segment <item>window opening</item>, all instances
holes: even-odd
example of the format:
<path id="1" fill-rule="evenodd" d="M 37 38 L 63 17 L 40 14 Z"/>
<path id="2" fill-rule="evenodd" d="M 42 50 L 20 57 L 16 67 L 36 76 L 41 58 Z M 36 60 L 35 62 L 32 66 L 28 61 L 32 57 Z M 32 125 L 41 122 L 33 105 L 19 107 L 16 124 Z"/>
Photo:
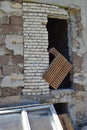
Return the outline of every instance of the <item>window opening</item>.
<path id="1" fill-rule="evenodd" d="M 47 28 L 48 32 L 48 36 L 49 44 L 48 49 L 52 48 L 53 47 L 57 50 L 69 61 L 69 55 L 68 40 L 68 31 L 67 31 L 68 29 L 67 20 L 59 19 L 52 18 L 48 18 Z M 71 87 L 70 74 L 69 72 L 66 77 L 61 84 L 58 89 L 65 88 L 69 88 Z M 55 57 L 51 54 L 49 54 L 49 62 L 51 63 L 54 58 Z M 49 88 L 53 89 L 52 87 Z"/>

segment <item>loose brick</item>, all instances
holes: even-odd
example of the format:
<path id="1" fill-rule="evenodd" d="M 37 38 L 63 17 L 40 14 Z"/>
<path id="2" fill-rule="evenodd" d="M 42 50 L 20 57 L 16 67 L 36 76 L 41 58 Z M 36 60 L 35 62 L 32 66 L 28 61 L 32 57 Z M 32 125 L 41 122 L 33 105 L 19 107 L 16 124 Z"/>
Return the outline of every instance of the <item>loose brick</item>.
<path id="1" fill-rule="evenodd" d="M 18 33 L 22 34 L 22 26 L 19 25 L 19 26 L 14 25 L 16 26 L 10 25 L 3 25 L 2 30 L 3 34 L 7 34 L 12 33 L 20 34 Z"/>
<path id="2" fill-rule="evenodd" d="M 21 25 L 22 27 L 22 17 L 20 16 L 12 16 L 11 19 L 11 24 L 14 25 Z"/>

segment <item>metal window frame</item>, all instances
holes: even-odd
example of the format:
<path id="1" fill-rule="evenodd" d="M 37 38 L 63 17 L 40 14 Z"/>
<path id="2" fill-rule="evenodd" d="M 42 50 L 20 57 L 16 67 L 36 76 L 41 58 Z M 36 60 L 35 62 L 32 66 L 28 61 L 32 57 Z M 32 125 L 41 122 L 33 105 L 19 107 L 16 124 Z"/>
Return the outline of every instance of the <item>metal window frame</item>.
<path id="1" fill-rule="evenodd" d="M 52 104 L 35 104 L 37 105 L 33 104 L 35 105 L 25 105 L 13 107 L 1 108 L 0 111 L 0 115 L 7 114 L 16 113 L 20 113 L 22 119 L 23 129 L 24 130 L 31 130 L 30 124 L 28 116 L 28 113 L 26 112 L 29 112 L 37 110 L 49 109 L 51 113 L 53 120 L 54 120 L 52 126 L 53 126 L 53 130 L 59 129 L 57 130 L 63 130 L 62 126 L 59 119 L 57 114 Z M 55 124 L 55 128 L 54 126 Z"/>

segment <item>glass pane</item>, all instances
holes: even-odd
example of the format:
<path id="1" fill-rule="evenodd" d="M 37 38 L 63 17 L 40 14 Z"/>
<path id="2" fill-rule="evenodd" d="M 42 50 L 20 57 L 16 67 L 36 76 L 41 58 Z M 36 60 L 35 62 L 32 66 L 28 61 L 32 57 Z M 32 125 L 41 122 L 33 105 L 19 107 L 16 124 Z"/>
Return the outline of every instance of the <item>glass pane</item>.
<path id="1" fill-rule="evenodd" d="M 0 115 L 0 130 L 23 130 L 22 123 L 21 114 L 19 113 L 13 113 L 15 114 L 11 113 L 13 114 L 6 114 Z"/>
<path id="2" fill-rule="evenodd" d="M 53 130 L 51 120 L 52 116 L 49 109 L 44 109 L 46 110 L 41 109 L 43 110 L 37 110 L 28 112 L 28 116 L 30 123 L 31 130 Z"/>

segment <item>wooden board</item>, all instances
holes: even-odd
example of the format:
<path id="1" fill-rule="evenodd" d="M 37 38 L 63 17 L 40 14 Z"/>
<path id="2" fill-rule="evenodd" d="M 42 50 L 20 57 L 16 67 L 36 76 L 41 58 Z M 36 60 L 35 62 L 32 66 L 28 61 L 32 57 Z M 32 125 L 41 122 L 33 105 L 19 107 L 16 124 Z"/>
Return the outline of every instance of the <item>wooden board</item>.
<path id="1" fill-rule="evenodd" d="M 66 130 L 74 130 L 74 129 L 70 120 L 68 114 L 59 114 L 58 116 L 62 125 L 63 129 Z"/>

